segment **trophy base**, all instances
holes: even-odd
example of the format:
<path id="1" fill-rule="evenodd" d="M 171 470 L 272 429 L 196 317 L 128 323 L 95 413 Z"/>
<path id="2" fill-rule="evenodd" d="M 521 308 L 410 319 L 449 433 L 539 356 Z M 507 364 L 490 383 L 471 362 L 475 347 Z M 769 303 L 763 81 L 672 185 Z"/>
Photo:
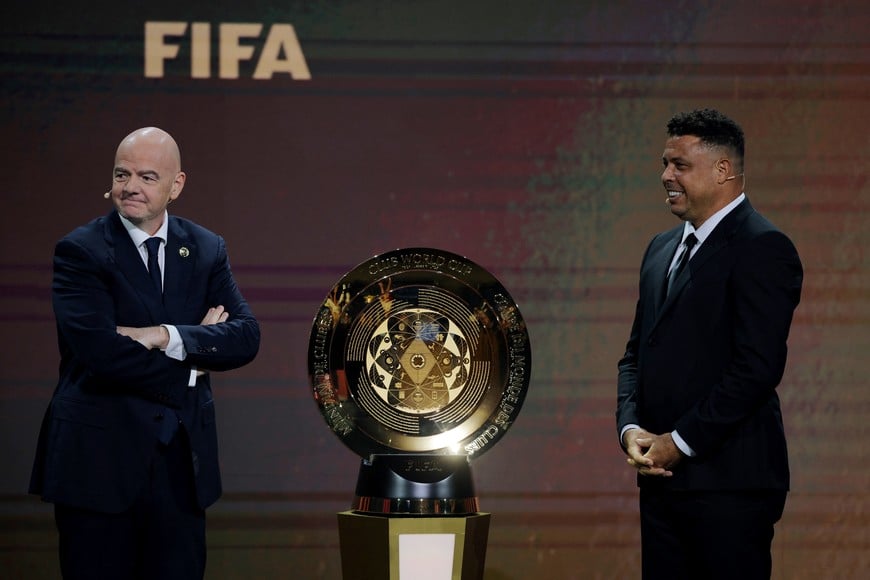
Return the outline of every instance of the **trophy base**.
<path id="1" fill-rule="evenodd" d="M 374 455 L 361 463 L 352 510 L 372 515 L 459 516 L 478 513 L 479 503 L 475 493 L 470 466 L 466 456 L 452 455 Z"/>
<path id="2" fill-rule="evenodd" d="M 471 514 L 460 517 L 391 517 L 347 511 L 338 514 L 342 575 L 343 580 L 407 580 L 411 579 L 442 580 L 483 580 L 490 517 L 488 513 Z"/>

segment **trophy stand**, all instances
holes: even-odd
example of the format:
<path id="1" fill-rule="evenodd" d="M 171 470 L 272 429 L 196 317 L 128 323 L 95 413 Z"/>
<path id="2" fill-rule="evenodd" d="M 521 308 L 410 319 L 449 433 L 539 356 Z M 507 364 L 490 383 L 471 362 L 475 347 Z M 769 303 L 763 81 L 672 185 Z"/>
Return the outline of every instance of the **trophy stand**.
<path id="1" fill-rule="evenodd" d="M 479 512 L 469 463 L 465 456 L 451 455 L 375 455 L 361 463 L 352 510 L 339 513 L 338 518 L 343 580 L 482 580 L 484 569 L 490 514 Z"/>

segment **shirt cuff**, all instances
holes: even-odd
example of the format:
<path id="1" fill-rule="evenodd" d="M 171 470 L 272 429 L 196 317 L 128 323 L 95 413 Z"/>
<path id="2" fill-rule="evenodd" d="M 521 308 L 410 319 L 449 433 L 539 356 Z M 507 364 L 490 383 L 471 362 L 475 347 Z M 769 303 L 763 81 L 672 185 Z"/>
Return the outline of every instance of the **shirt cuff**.
<path id="1" fill-rule="evenodd" d="M 636 424 L 626 424 L 621 430 L 619 434 L 619 442 L 620 446 L 625 447 L 623 441 L 625 433 L 630 430 L 635 429 L 640 429 L 640 426 Z"/>
<path id="2" fill-rule="evenodd" d="M 170 339 L 164 352 L 170 358 L 181 361 L 185 360 L 187 354 L 183 342 L 177 329 L 174 325 L 163 324 L 162 326 L 167 329 Z M 187 386 L 192 388 L 196 386 L 197 374 L 197 367 L 191 367 L 189 378 Z"/>
<path id="3" fill-rule="evenodd" d="M 183 342 L 177 329 L 174 325 L 163 324 L 162 326 L 168 331 L 169 337 L 169 341 L 165 350 L 165 354 L 169 357 L 181 361 L 185 360 L 187 354 Z"/>
<path id="4" fill-rule="evenodd" d="M 689 457 L 694 457 L 696 454 L 692 448 L 686 443 L 684 439 L 680 436 L 676 430 L 671 432 L 672 438 L 675 444 L 681 452 L 685 455 Z"/>

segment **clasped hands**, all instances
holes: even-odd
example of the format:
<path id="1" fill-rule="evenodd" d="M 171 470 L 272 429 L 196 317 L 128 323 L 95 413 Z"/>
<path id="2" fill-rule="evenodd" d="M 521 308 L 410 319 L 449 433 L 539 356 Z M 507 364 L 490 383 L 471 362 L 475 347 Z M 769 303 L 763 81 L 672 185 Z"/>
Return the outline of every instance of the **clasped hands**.
<path id="1" fill-rule="evenodd" d="M 118 334 L 129 337 L 138 342 L 150 350 L 156 348 L 165 349 L 169 342 L 169 332 L 164 326 L 136 327 L 118 326 L 116 330 Z M 224 322 L 228 319 L 229 313 L 225 311 L 223 306 L 220 305 L 209 309 L 200 323 L 202 325 L 210 325 Z"/>
<path id="2" fill-rule="evenodd" d="M 628 429 L 623 436 L 623 443 L 628 454 L 627 463 L 633 467 L 643 476 L 670 477 L 674 474 L 671 469 L 682 459 L 682 455 L 676 445 L 670 433 L 659 435 L 647 431 L 641 428 Z"/>

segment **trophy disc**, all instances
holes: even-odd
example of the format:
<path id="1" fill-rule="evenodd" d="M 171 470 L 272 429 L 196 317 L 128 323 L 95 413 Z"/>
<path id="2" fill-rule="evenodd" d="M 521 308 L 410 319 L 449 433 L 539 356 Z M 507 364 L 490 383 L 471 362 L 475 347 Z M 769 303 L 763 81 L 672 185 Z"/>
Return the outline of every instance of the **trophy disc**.
<path id="1" fill-rule="evenodd" d="M 531 354 L 527 328 L 515 302 L 501 284 L 483 268 L 463 257 L 436 249 L 409 247 L 376 256 L 354 268 L 334 286 L 315 317 L 309 343 L 308 362 L 313 395 L 328 426 L 351 449 L 365 459 L 377 454 L 460 454 L 473 458 L 490 449 L 511 426 L 523 403 L 530 382 Z"/>

